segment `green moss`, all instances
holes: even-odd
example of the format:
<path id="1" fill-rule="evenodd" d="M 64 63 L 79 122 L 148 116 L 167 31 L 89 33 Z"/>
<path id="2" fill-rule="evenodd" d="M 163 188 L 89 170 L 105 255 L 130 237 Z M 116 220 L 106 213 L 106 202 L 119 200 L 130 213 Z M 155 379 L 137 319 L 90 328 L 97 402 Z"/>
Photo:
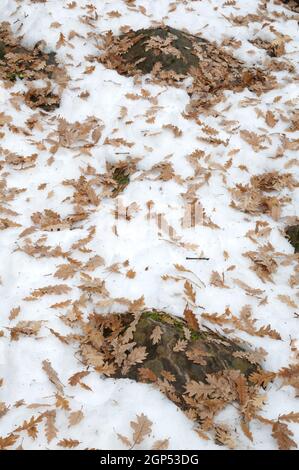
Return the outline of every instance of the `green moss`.
<path id="1" fill-rule="evenodd" d="M 127 169 L 125 168 L 116 168 L 113 173 L 112 176 L 113 179 L 117 185 L 118 186 L 114 188 L 113 192 L 115 195 L 124 190 L 127 185 L 129 184 L 130 180 L 129 174 L 127 174 Z"/>
<path id="2" fill-rule="evenodd" d="M 22 79 L 24 78 L 24 75 L 21 73 L 10 73 L 7 75 L 7 79 L 11 81 L 16 81 L 17 78 Z"/>
<path id="3" fill-rule="evenodd" d="M 155 321 L 172 325 L 182 334 L 183 332 L 183 328 L 187 326 L 184 320 L 183 319 L 181 320 L 177 318 L 175 318 L 169 314 L 163 312 L 159 312 L 155 310 L 151 311 L 149 311 L 144 313 L 145 317 L 151 319 Z M 194 341 L 202 338 L 203 337 L 203 333 L 198 332 L 188 327 L 191 333 L 191 339 Z"/>

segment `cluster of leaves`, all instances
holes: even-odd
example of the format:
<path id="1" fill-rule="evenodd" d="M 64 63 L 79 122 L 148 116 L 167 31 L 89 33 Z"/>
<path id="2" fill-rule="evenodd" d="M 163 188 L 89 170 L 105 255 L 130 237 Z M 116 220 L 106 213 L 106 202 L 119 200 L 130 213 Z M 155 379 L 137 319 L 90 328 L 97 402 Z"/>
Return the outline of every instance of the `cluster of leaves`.
<path id="1" fill-rule="evenodd" d="M 31 50 L 26 49 L 18 43 L 17 39 L 13 36 L 8 22 L 2 22 L 0 25 L 0 79 L 7 80 L 12 82 L 18 79 L 25 79 L 31 81 L 42 79 L 47 81 L 46 86 L 39 88 L 31 84 L 27 93 L 25 93 L 25 102 L 32 108 L 41 108 L 47 111 L 51 111 L 58 107 L 60 103 L 60 94 L 54 93 L 51 80 L 57 81 L 62 88 L 67 82 L 67 77 L 63 68 L 59 67 L 55 59 L 55 53 L 47 53 L 43 52 L 44 42 L 40 42 Z"/>
<path id="2" fill-rule="evenodd" d="M 227 325 L 231 325 L 240 331 L 244 331 L 249 334 L 253 336 L 264 337 L 269 337 L 276 340 L 281 340 L 281 337 L 278 331 L 272 329 L 270 325 L 262 326 L 258 328 L 256 325 L 257 320 L 252 316 L 252 310 L 250 305 L 246 305 L 241 309 L 239 317 L 233 315 L 230 309 L 226 309 L 224 314 L 216 314 L 203 313 L 202 317 L 212 323 L 217 324 L 222 326 Z M 250 361 L 250 357 L 253 357 L 251 352 L 249 355 L 247 354 L 243 357 L 247 357 Z"/>
<path id="3" fill-rule="evenodd" d="M 280 217 L 281 211 L 281 206 L 286 202 L 290 201 L 289 197 L 284 197 L 270 196 L 266 193 L 278 191 L 286 188 L 290 190 L 298 187 L 298 183 L 290 173 L 280 173 L 276 171 L 272 171 L 258 175 L 253 175 L 248 185 L 237 184 L 236 187 L 231 190 L 233 198 L 234 199 L 231 204 L 232 207 L 253 215 L 264 214 L 270 214 L 273 219 L 277 221 Z"/>
<path id="4" fill-rule="evenodd" d="M 230 403 L 238 403 L 240 412 L 242 427 L 250 435 L 248 426 L 250 421 L 255 418 L 265 399 L 259 392 L 259 388 L 273 379 L 273 375 L 262 371 L 257 362 L 260 357 L 244 350 L 226 338 L 212 332 L 200 330 L 196 317 L 190 309 L 185 309 L 185 320 L 160 312 L 153 312 L 138 311 L 134 314 L 119 315 L 111 314 L 107 316 L 92 313 L 88 323 L 83 325 L 84 336 L 81 341 L 80 350 L 83 362 L 97 371 L 110 377 L 125 377 L 154 385 L 187 414 L 188 418 L 194 419 L 202 432 L 212 432 L 217 442 L 228 443 L 229 431 L 220 432 L 214 421 L 216 415 Z M 128 447 L 133 447 L 137 442 L 134 437 L 132 441 L 122 435 L 121 439 Z M 194 295 L 189 291 L 186 285 L 187 295 Z"/>

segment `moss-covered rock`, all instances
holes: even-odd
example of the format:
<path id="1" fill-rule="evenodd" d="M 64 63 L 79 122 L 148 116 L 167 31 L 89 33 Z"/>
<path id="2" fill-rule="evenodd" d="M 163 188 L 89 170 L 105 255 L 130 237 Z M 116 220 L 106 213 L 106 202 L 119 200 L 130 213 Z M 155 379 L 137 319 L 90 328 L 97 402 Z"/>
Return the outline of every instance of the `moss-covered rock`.
<path id="1" fill-rule="evenodd" d="M 299 253 L 299 225 L 294 225 L 286 228 L 286 234 L 289 241 L 292 245 L 294 247 L 295 253 Z"/>
<path id="2" fill-rule="evenodd" d="M 187 33 L 168 26 L 162 26 L 154 28 L 142 29 L 135 31 L 131 30 L 119 36 L 112 36 L 108 34 L 106 40 L 106 50 L 99 60 L 108 67 L 116 70 L 121 74 L 133 76 L 151 73 L 155 80 L 162 81 L 172 84 L 177 84 L 187 77 L 193 77 L 194 81 L 192 92 L 211 93 L 225 89 L 234 89 L 241 90 L 246 87 L 252 88 L 256 87 L 269 89 L 273 84 L 267 75 L 258 69 L 249 68 L 217 46 L 204 38 Z"/>
<path id="3" fill-rule="evenodd" d="M 176 378 L 176 391 L 184 394 L 186 381 L 194 380 L 197 381 L 205 381 L 207 374 L 212 374 L 226 370 L 238 370 L 248 376 L 257 368 L 245 358 L 241 359 L 233 354 L 239 351 L 245 352 L 243 349 L 232 341 L 213 332 L 208 330 L 197 331 L 189 329 L 184 319 L 166 314 L 162 312 L 150 311 L 142 314 L 134 332 L 133 339 L 137 346 L 142 346 L 146 348 L 147 356 L 143 362 L 141 367 L 151 369 L 158 378 L 163 378 L 162 371 L 167 371 L 173 374 Z M 128 377 L 138 381 L 140 378 L 139 370 L 141 365 L 135 364 L 124 374 Z M 186 352 L 199 350 L 201 364 L 198 364 L 187 357 Z M 162 331 L 160 341 L 154 345 L 151 336 L 155 327 L 159 327 Z M 182 351 L 176 351 L 175 348 L 179 341 L 183 341 L 187 343 L 185 350 L 182 342 Z M 190 334 L 190 340 L 186 340 L 184 328 L 189 330 Z M 125 320 L 130 322 L 131 318 L 129 315 Z M 119 375 L 121 378 L 122 372 L 120 369 Z"/>
<path id="4" fill-rule="evenodd" d="M 119 378 L 128 378 L 136 381 L 153 383 L 170 399 L 190 416 L 201 421 L 203 410 L 206 406 L 216 406 L 212 414 L 218 411 L 232 401 L 238 401 L 237 387 L 242 383 L 246 388 L 248 396 L 251 388 L 255 390 L 255 386 L 251 381 L 251 376 L 261 372 L 260 366 L 252 361 L 252 355 L 236 342 L 208 329 L 191 328 L 185 319 L 154 310 L 135 314 L 113 314 L 105 316 L 95 314 L 91 316 L 89 323 L 84 327 L 85 335 L 81 345 L 81 354 L 85 363 L 92 366 L 99 372 L 111 377 Z"/>

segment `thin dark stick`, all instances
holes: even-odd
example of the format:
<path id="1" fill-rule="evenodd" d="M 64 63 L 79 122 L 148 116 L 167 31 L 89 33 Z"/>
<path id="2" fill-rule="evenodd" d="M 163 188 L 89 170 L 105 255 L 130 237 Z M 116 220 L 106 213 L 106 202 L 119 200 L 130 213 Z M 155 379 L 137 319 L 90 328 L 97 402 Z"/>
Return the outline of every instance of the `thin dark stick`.
<path id="1" fill-rule="evenodd" d="M 204 257 L 186 257 L 186 260 L 210 260 L 210 258 Z"/>

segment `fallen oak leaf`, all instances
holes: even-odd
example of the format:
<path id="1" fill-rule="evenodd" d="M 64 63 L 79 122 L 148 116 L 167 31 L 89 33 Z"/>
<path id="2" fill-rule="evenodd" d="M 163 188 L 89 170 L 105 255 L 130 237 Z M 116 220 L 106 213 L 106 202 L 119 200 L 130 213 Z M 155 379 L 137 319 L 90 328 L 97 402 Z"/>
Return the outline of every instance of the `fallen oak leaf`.
<path id="1" fill-rule="evenodd" d="M 131 448 L 132 446 L 132 444 L 129 439 L 125 436 L 121 434 L 117 433 L 117 436 L 120 441 L 127 447 Z"/>
<path id="2" fill-rule="evenodd" d="M 188 343 L 187 341 L 183 339 L 179 339 L 175 345 L 174 344 L 173 351 L 176 352 L 180 352 L 185 351 L 186 348 Z"/>
<path id="3" fill-rule="evenodd" d="M 169 445 L 169 439 L 165 439 L 163 440 L 159 440 L 155 441 L 151 449 L 154 450 L 164 450 L 168 449 Z"/>
<path id="4" fill-rule="evenodd" d="M 68 426 L 68 427 L 72 427 L 72 426 L 76 425 L 81 422 L 84 417 L 83 411 L 79 410 L 71 413 L 70 414 L 68 418 L 69 425 Z"/>
<path id="5" fill-rule="evenodd" d="M 58 409 L 59 408 L 69 411 L 70 409 L 69 401 L 64 397 L 58 394 L 55 395 L 56 401 L 55 405 Z"/>
<path id="6" fill-rule="evenodd" d="M 47 411 L 45 414 L 45 433 L 47 440 L 48 444 L 55 438 L 57 437 L 57 433 L 58 431 L 55 425 L 56 417 L 56 411 L 54 410 L 50 410 L 52 411 Z"/>
<path id="7" fill-rule="evenodd" d="M 133 435 L 134 445 L 139 444 L 144 440 L 147 435 L 150 435 L 152 426 L 153 423 L 147 418 L 147 416 L 142 413 L 141 415 L 137 415 L 136 417 L 136 421 L 132 421 L 131 420 L 130 425 L 134 432 Z"/>
<path id="8" fill-rule="evenodd" d="M 190 329 L 194 330 L 195 331 L 199 331 L 199 325 L 196 317 L 192 310 L 190 309 L 186 306 L 186 307 L 184 310 L 184 317 Z"/>
<path id="9" fill-rule="evenodd" d="M 185 281 L 184 286 L 184 292 L 187 298 L 194 304 L 195 304 L 196 300 L 196 294 L 190 282 L 189 281 Z"/>
<path id="10" fill-rule="evenodd" d="M 153 330 L 151 335 L 150 338 L 152 341 L 153 345 L 156 345 L 161 339 L 163 331 L 159 325 L 157 325 Z"/>
<path id="11" fill-rule="evenodd" d="M 9 319 L 10 320 L 12 320 L 16 318 L 19 314 L 21 310 L 21 308 L 19 307 L 14 307 L 16 308 L 12 308 L 10 312 Z"/>
<path id="12" fill-rule="evenodd" d="M 50 361 L 49 360 L 46 360 L 42 361 L 42 369 L 44 370 L 48 377 L 51 383 L 55 384 L 54 385 L 61 394 L 63 394 L 64 393 L 63 386 L 56 372 L 53 368 Z"/>
<path id="13" fill-rule="evenodd" d="M 80 441 L 71 439 L 67 439 L 65 438 L 61 440 L 56 444 L 59 446 L 64 448 L 71 449 L 77 447 L 80 443 Z"/>
<path id="14" fill-rule="evenodd" d="M 278 421 L 276 421 L 272 426 L 272 435 L 276 440 L 278 444 L 279 449 L 282 450 L 290 450 L 292 447 L 297 448 L 297 446 L 296 442 L 292 439 L 293 435 L 293 433 L 288 427 L 285 423 L 282 423 Z"/>
<path id="15" fill-rule="evenodd" d="M 83 388 L 90 391 L 92 390 L 91 388 L 81 381 L 81 379 L 87 376 L 91 372 L 87 371 L 81 371 L 83 372 L 78 372 L 74 374 L 68 379 L 68 383 L 72 386 L 80 385 Z"/>
<path id="16" fill-rule="evenodd" d="M 12 433 L 5 437 L 0 437 L 0 450 L 4 450 L 14 445 L 18 439 L 19 437 L 19 435 Z"/>
<path id="17" fill-rule="evenodd" d="M 10 328 L 9 327 L 10 331 L 11 340 L 16 341 L 18 340 L 20 335 L 28 336 L 32 336 L 37 335 L 41 327 L 42 323 L 42 321 L 19 321 L 15 327 Z"/>
<path id="18" fill-rule="evenodd" d="M 299 423 L 299 412 L 289 412 L 291 413 L 280 415 L 279 417 L 279 421 L 281 420 L 289 422 L 298 423 Z"/>

